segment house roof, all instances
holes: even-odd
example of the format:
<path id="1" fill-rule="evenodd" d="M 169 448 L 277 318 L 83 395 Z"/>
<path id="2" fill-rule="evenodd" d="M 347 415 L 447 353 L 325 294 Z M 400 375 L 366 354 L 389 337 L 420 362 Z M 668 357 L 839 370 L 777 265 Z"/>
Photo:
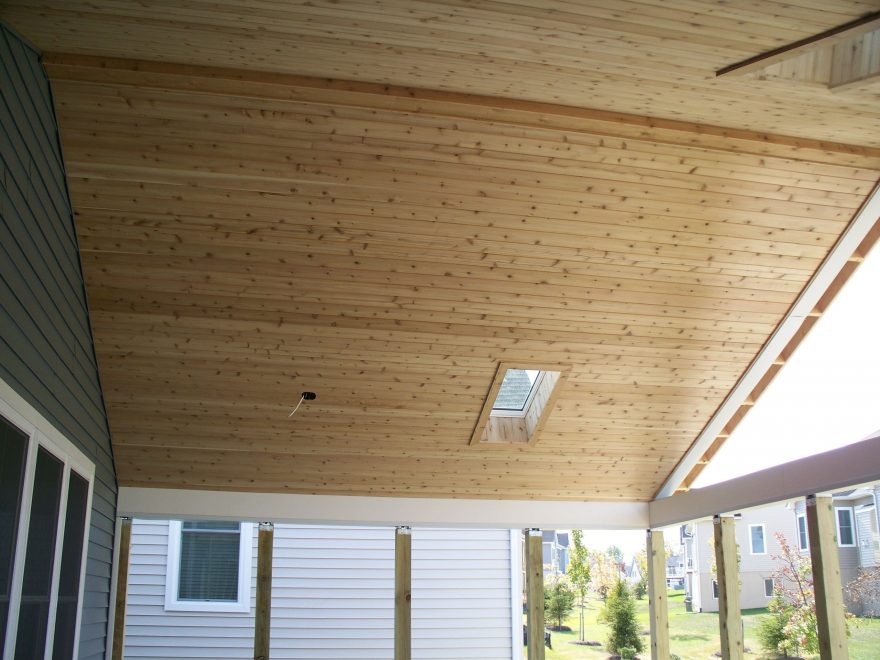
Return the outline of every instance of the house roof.
<path id="1" fill-rule="evenodd" d="M 56 99 L 101 374 L 120 484 L 281 492 L 519 499 L 650 500 L 759 353 L 847 227 L 880 176 L 880 107 L 869 83 L 840 94 L 767 71 L 716 78 L 716 69 L 860 17 L 871 3 L 834 0 L 812 8 L 776 3 L 732 7 L 714 2 L 632 2 L 612 11 L 600 3 L 420 4 L 159 3 L 99 2 L 6 3 L 0 15 L 43 50 Z M 535 447 L 470 447 L 468 440 L 499 362 L 572 369 Z M 319 395 L 287 418 L 305 389 Z"/>

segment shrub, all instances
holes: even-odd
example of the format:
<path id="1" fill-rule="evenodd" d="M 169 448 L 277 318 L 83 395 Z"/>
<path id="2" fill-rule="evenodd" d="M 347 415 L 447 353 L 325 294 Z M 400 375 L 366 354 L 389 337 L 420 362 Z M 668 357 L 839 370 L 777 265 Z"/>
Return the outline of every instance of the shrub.
<path id="1" fill-rule="evenodd" d="M 561 627 L 565 618 L 573 611 L 576 597 L 574 591 L 565 579 L 556 579 L 550 585 L 545 584 L 544 593 L 544 602 L 545 616 L 547 619 L 555 622 L 557 627 Z"/>
<path id="2" fill-rule="evenodd" d="M 627 646 L 620 649 L 619 653 L 621 660 L 632 660 L 636 655 L 637 651 L 635 648 Z"/>
<path id="3" fill-rule="evenodd" d="M 607 622 L 610 628 L 607 646 L 608 650 L 622 655 L 624 649 L 633 648 L 635 654 L 643 650 L 643 643 L 636 617 L 635 601 L 630 590 L 624 581 L 618 580 L 607 599 L 602 619 Z"/>

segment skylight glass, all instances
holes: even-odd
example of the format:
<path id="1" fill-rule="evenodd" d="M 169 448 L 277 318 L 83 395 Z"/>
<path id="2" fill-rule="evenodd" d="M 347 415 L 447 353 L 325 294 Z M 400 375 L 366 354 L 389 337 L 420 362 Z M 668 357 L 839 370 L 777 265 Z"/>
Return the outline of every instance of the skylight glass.
<path id="1" fill-rule="evenodd" d="M 508 369 L 505 374 L 492 409 L 494 411 L 523 412 L 533 391 L 541 373 L 539 370 Z"/>

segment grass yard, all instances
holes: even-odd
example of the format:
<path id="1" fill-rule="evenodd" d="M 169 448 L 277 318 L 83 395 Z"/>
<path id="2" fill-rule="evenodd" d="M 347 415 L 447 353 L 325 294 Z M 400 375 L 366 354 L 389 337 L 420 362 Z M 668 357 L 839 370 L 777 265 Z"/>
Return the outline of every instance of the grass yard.
<path id="1" fill-rule="evenodd" d="M 707 660 L 720 650 L 717 613 L 689 613 L 685 611 L 683 602 L 684 594 L 680 591 L 670 591 L 669 612 L 671 651 L 685 660 Z M 553 649 L 545 651 L 547 660 L 596 660 L 608 658 L 609 654 L 601 647 L 589 647 L 572 644 L 577 640 L 578 614 L 576 610 L 564 623 L 572 628 L 572 632 L 552 632 Z M 855 619 L 850 622 L 850 660 L 878 660 L 880 656 L 880 619 Z M 762 654 L 756 633 L 760 618 L 766 610 L 744 610 L 745 646 L 750 651 L 745 657 L 763 660 L 773 657 Z M 597 622 L 602 602 L 593 599 L 586 610 L 586 639 L 604 643 L 607 635 L 605 625 Z M 637 601 L 638 618 L 644 629 L 648 630 L 648 607 L 646 599 Z M 645 634 L 644 638 L 646 651 L 651 639 Z M 649 658 L 649 652 L 643 652 L 640 657 Z"/>

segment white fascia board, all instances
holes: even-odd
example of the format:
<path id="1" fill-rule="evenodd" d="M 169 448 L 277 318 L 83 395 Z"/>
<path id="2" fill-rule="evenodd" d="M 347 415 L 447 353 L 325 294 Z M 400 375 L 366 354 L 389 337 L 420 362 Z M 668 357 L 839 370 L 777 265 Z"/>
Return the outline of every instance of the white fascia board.
<path id="1" fill-rule="evenodd" d="M 650 521 L 652 529 L 693 521 L 709 516 L 736 512 L 755 507 L 818 493 L 828 493 L 880 480 L 880 435 L 854 444 L 767 469 L 721 483 L 650 502 Z"/>
<path id="2" fill-rule="evenodd" d="M 408 526 L 501 529 L 536 527 L 548 529 L 598 529 L 621 530 L 646 529 L 648 524 L 648 502 L 582 502 L 560 501 L 448 499 L 309 495 L 130 487 L 120 487 L 116 515 L 146 519 L 268 521 L 293 524 Z"/>
<path id="3" fill-rule="evenodd" d="M 657 499 L 672 496 L 708 448 L 746 399 L 785 347 L 800 328 L 805 317 L 810 313 L 862 241 L 880 217 L 880 184 L 873 190 L 795 302 L 755 359 L 717 410 L 657 494 Z"/>

